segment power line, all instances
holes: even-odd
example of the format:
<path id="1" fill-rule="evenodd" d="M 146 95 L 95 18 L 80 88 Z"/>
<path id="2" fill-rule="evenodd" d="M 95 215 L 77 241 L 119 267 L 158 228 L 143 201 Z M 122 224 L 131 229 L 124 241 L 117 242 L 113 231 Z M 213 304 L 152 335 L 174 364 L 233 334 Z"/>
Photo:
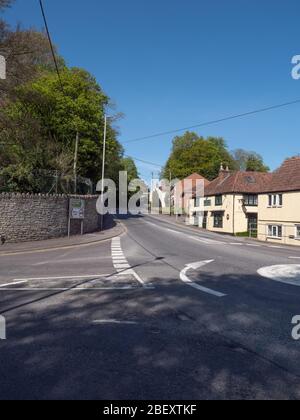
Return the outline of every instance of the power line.
<path id="1" fill-rule="evenodd" d="M 296 104 L 300 104 L 300 99 L 292 101 L 267 107 L 248 112 L 243 113 L 230 116 L 222 118 L 201 123 L 191 126 L 177 129 L 158 133 L 151 135 L 138 138 L 123 142 L 125 144 L 147 140 L 181 132 L 193 129 L 212 125 L 220 123 L 249 116 L 274 110 Z"/>
<path id="2" fill-rule="evenodd" d="M 61 87 L 62 91 L 64 91 L 64 89 L 60 73 L 59 69 L 58 64 L 54 50 L 53 44 L 51 38 L 46 16 L 43 5 L 42 0 L 39 0 L 39 2 L 43 18 L 46 30 L 49 43 L 56 70 Z"/>
<path id="3" fill-rule="evenodd" d="M 126 156 L 124 157 L 131 158 L 136 161 L 147 164 L 157 167 L 161 169 L 165 167 L 163 165 L 159 165 L 159 164 L 144 160 L 131 156 L 127 155 L 123 155 Z"/>

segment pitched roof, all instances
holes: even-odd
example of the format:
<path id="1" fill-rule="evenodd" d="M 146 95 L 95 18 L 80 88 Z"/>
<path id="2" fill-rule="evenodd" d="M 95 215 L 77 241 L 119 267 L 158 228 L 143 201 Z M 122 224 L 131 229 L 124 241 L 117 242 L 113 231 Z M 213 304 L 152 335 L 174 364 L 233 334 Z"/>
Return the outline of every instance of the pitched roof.
<path id="1" fill-rule="evenodd" d="M 279 192 L 296 191 L 300 191 L 300 156 L 296 156 L 298 157 L 293 157 L 285 160 L 281 167 L 272 173 L 272 178 L 268 186 L 267 190 L 264 190 L 264 192 Z"/>
<path id="2" fill-rule="evenodd" d="M 211 196 L 220 194 L 239 193 L 251 193 L 255 194 L 266 190 L 272 178 L 272 174 L 268 173 L 255 172 L 235 171 L 234 172 L 228 171 L 224 171 L 220 173 L 219 177 L 212 181 L 205 189 L 205 196 Z"/>
<path id="3" fill-rule="evenodd" d="M 192 181 L 193 189 L 197 186 L 196 185 L 197 180 L 203 180 L 204 182 L 205 187 L 209 185 L 210 183 L 210 181 L 206 179 L 206 178 L 201 175 L 197 173 L 193 173 L 193 174 L 186 178 L 178 182 L 181 183 L 183 187 L 183 185 L 185 181 Z"/>

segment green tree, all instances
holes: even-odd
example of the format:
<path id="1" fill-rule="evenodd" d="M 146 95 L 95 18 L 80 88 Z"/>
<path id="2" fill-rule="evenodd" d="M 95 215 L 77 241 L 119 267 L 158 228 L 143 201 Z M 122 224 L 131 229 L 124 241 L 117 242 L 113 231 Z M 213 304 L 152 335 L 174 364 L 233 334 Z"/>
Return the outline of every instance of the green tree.
<path id="1" fill-rule="evenodd" d="M 78 159 L 78 175 L 89 178 L 95 183 L 101 178 L 104 118 L 105 109 L 109 106 L 109 98 L 104 93 L 94 79 L 87 71 L 75 68 L 69 69 L 65 67 L 61 72 L 61 77 L 64 88 L 63 92 L 56 74 L 50 71 L 45 71 L 37 79 L 19 87 L 15 90 L 16 98 L 0 110 L 0 143 L 8 143 L 0 157 L 0 175 L 5 176 L 7 184 L 14 188 L 30 190 L 37 188 L 31 181 L 33 172 L 38 169 L 56 170 L 68 174 L 72 174 L 74 146 L 77 131 L 80 136 Z M 107 147 L 106 176 L 116 180 L 119 171 L 122 167 L 121 160 L 123 149 L 116 139 L 117 133 L 109 122 L 107 133 Z"/>
<path id="2" fill-rule="evenodd" d="M 270 168 L 264 164 L 264 162 L 262 156 L 255 152 L 243 150 L 244 149 L 238 149 L 232 152 L 233 159 L 235 160 L 238 169 L 242 171 L 248 171 L 267 172 L 271 169 Z"/>
<path id="3" fill-rule="evenodd" d="M 221 163 L 231 169 L 235 169 L 236 167 L 233 159 L 227 149 L 226 142 L 221 138 L 208 137 L 207 139 L 200 137 L 195 133 L 186 132 L 183 136 L 175 138 L 173 142 L 173 148 L 162 175 L 167 178 L 169 178 L 170 171 L 173 178 L 177 178 L 182 179 L 190 175 L 195 172 L 200 174 L 210 180 L 215 179 L 218 175 Z"/>
<path id="4" fill-rule="evenodd" d="M 262 157 L 255 155 L 257 154 L 252 154 L 254 155 L 249 156 L 247 163 L 246 171 L 253 171 L 266 173 L 270 171 L 270 168 L 264 164 L 263 159 Z"/>
<path id="5" fill-rule="evenodd" d="M 122 159 L 121 164 L 124 171 L 127 171 L 128 179 L 129 182 L 139 178 L 139 175 L 138 170 L 134 161 L 131 157 L 126 157 Z"/>

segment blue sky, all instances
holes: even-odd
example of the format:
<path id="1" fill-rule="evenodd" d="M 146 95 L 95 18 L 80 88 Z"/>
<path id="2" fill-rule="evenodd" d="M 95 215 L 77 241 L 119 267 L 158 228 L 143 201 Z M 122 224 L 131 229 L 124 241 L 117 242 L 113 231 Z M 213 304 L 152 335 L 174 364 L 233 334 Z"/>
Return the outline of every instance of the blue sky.
<path id="1" fill-rule="evenodd" d="M 43 0 L 53 39 L 70 66 L 84 67 L 96 76 L 97 80 L 116 105 L 117 110 L 125 114 L 124 119 L 119 122 L 121 143 L 142 136 L 196 124 L 259 108 L 300 98 L 300 81 L 291 79 L 292 57 L 300 53 L 299 31 L 300 0 L 105 0 Z M 200 135 L 224 136 L 230 149 L 245 148 L 259 152 L 272 169 L 276 168 L 285 158 L 299 153 L 300 127 L 300 104 L 271 112 L 223 123 L 197 130 Z M 169 135 L 155 139 L 126 145 L 126 154 L 163 165 L 168 157 L 173 137 Z M 43 25 L 37 0 L 17 0 L 15 6 L 5 14 L 11 23 L 21 22 L 25 27 L 32 26 L 41 29 Z M 147 180 L 157 168 L 138 163 L 140 172 Z"/>

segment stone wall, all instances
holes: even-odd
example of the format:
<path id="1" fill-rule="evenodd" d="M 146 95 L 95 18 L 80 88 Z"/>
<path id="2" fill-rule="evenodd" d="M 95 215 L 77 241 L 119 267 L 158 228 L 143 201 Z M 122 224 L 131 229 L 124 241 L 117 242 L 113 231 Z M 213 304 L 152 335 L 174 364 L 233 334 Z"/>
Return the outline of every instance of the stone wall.
<path id="1" fill-rule="evenodd" d="M 0 235 L 5 237 L 7 242 L 22 242 L 49 239 L 67 236 L 68 230 L 69 196 L 61 195 L 41 195 L 19 194 L 4 193 L 0 195 Z M 100 220 L 96 208 L 97 196 L 76 196 L 85 200 L 85 210 L 84 233 L 90 233 L 98 230 Z M 80 234 L 81 228 L 81 221 L 71 220 L 71 235 Z"/>

